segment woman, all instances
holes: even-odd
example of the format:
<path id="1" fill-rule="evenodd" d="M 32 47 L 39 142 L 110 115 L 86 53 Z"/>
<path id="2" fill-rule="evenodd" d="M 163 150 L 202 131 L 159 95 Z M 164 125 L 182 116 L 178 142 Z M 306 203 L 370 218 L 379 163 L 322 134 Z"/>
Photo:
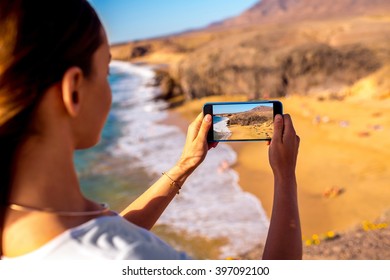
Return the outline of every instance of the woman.
<path id="1" fill-rule="evenodd" d="M 176 251 L 148 231 L 152 227 L 188 177 L 203 161 L 209 149 L 217 145 L 207 143 L 206 136 L 211 124 L 211 116 L 201 115 L 189 126 L 186 143 L 179 161 L 142 195 L 119 215 L 111 211 L 105 206 L 88 199 L 81 193 L 73 162 L 73 152 L 77 149 L 84 149 L 94 146 L 98 141 L 111 104 L 111 92 L 107 80 L 110 58 L 109 47 L 105 32 L 95 12 L 86 0 L 40 0 L 36 1 L 24 0 L 5 1 L 0 0 L 0 134 L 0 167 L 1 231 L 0 254 L 2 258 L 35 259 L 186 259 L 187 255 Z M 275 199 L 270 231 L 264 253 L 264 258 L 301 258 L 301 240 L 296 191 L 295 168 L 299 139 L 296 135 L 289 116 L 276 116 L 275 121 L 275 134 L 270 146 L 270 162 L 275 175 Z"/>

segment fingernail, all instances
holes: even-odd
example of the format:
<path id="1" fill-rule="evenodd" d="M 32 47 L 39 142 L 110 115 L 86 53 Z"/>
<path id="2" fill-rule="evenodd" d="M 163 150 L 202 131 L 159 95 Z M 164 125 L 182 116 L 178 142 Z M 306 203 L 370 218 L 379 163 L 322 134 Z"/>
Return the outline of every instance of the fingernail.
<path id="1" fill-rule="evenodd" d="M 278 114 L 278 115 L 275 116 L 275 121 L 280 122 L 282 120 L 282 116 Z"/>
<path id="2" fill-rule="evenodd" d="M 209 123 L 210 121 L 211 123 L 211 116 L 210 115 L 206 115 L 204 119 L 205 121 Z"/>

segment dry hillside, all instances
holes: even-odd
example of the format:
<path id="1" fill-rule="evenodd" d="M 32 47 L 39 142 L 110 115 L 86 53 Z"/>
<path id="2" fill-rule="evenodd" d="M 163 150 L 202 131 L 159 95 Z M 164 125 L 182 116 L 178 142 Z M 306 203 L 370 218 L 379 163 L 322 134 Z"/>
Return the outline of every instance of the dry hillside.
<path id="1" fill-rule="evenodd" d="M 372 98 L 385 98 L 390 96 L 390 84 L 388 80 L 390 65 L 390 2 L 383 0 L 345 0 L 335 1 L 281 0 L 277 1 L 263 0 L 239 16 L 210 26 L 204 29 L 182 34 L 112 46 L 113 58 L 159 65 L 160 72 L 157 82 L 162 84 L 163 91 L 166 97 L 184 96 L 187 100 L 211 95 L 234 94 L 244 94 L 250 98 L 277 97 L 292 94 L 314 94 L 339 99 L 347 97 Z"/>
<path id="2" fill-rule="evenodd" d="M 385 0 L 347 0 L 333 1 L 311 0 L 262 0 L 240 15 L 211 25 L 210 27 L 225 27 L 240 26 L 252 24 L 269 23 L 277 23 L 299 21 L 311 19 L 327 19 L 348 16 L 386 15 L 386 11 L 390 10 L 390 2 Z"/>

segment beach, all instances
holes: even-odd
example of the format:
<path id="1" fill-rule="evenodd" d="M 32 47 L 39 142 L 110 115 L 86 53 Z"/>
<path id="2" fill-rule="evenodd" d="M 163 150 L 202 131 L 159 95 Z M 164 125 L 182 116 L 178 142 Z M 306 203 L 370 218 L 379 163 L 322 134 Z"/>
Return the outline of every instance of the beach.
<path id="1" fill-rule="evenodd" d="M 179 128 L 184 138 L 188 125 L 201 111 L 205 102 L 244 101 L 274 97 L 282 102 L 285 113 L 291 114 L 297 132 L 301 139 L 297 168 L 298 197 L 305 259 L 389 259 L 389 255 L 390 167 L 388 160 L 390 153 L 390 127 L 389 54 L 386 39 L 389 33 L 388 6 L 382 6 L 383 17 L 371 11 L 372 5 L 361 3 L 360 12 L 350 16 L 333 17 L 334 5 L 328 6 L 325 18 L 315 4 L 305 5 L 312 19 L 298 19 L 304 13 L 301 8 L 291 10 L 293 16 L 285 22 L 278 23 L 285 13 L 269 12 L 274 21 L 246 25 L 241 23 L 264 18 L 250 16 L 254 11 L 261 12 L 268 11 L 268 2 L 249 10 L 221 29 L 213 27 L 191 32 L 115 45 L 111 51 L 114 58 L 144 65 L 155 65 L 158 69 L 156 83 L 161 88 L 161 98 L 170 102 L 170 109 L 160 124 Z M 194 173 L 183 187 L 183 197 L 174 200 L 167 212 L 173 220 L 162 218 L 162 223 L 175 231 L 187 244 L 190 236 L 200 237 L 203 242 L 193 241 L 194 247 L 214 248 L 215 255 L 201 255 L 207 258 L 229 256 L 247 259 L 258 258 L 265 239 L 257 237 L 267 231 L 273 203 L 273 176 L 268 161 L 268 147 L 266 141 L 223 143 L 210 151 L 205 161 L 200 167 L 202 173 Z M 246 124 L 237 127 L 223 118 L 216 136 L 226 139 L 252 137 L 255 131 Z M 165 133 L 163 142 L 176 144 L 156 149 L 159 154 L 167 149 L 176 149 L 182 144 L 176 139 L 168 138 L 173 133 Z M 249 202 L 253 210 L 249 216 L 252 225 L 260 228 L 242 226 L 238 232 L 234 230 L 243 219 L 243 213 L 249 209 Z M 182 214 L 187 208 L 198 209 L 194 220 L 191 210 L 177 219 L 176 213 Z M 223 191 L 225 199 L 238 199 L 234 202 L 220 199 Z M 218 254 L 219 247 L 225 250 L 223 255 Z M 346 11 L 351 12 L 349 3 Z M 164 156 L 161 161 L 171 158 Z"/>
<path id="2" fill-rule="evenodd" d="M 372 224 L 390 208 L 390 190 L 388 186 L 390 179 L 388 159 L 390 155 L 390 117 L 386 111 L 390 104 L 389 100 L 325 100 L 321 98 L 292 96 L 288 98 L 281 99 L 285 112 L 292 115 L 296 131 L 301 138 L 300 152 L 298 157 L 297 174 L 300 216 L 304 243 L 308 246 L 320 243 L 321 238 L 334 235 L 341 236 L 368 223 Z M 271 216 L 273 192 L 273 178 L 268 162 L 268 146 L 263 142 L 253 142 L 249 143 L 233 143 L 229 144 L 237 154 L 237 162 L 231 167 L 239 173 L 239 184 L 245 191 L 255 195 L 260 201 L 268 216 Z M 168 122 L 176 123 L 178 115 L 189 122 L 199 113 L 204 103 L 222 101 L 242 101 L 246 98 L 242 96 L 228 97 L 210 97 L 189 102 L 182 106 L 173 110 L 174 118 L 168 118 Z M 388 217 L 381 223 L 385 226 L 374 230 L 384 230 L 389 222 Z M 180 127 L 185 126 L 182 119 Z M 218 151 L 213 149 L 210 153 Z"/>
<path id="3" fill-rule="evenodd" d="M 389 239 L 389 215 L 382 215 L 389 209 L 390 193 L 388 188 L 389 172 L 387 161 L 389 154 L 389 136 L 390 119 L 385 110 L 390 105 L 388 101 L 364 101 L 354 100 L 340 101 L 294 96 L 281 99 L 285 112 L 292 115 L 296 129 L 301 139 L 297 170 L 300 212 L 306 258 L 356 258 L 384 258 L 388 256 L 375 249 L 364 250 L 376 254 L 362 255 L 362 251 L 341 255 L 334 254 L 343 246 L 332 243 L 353 244 L 362 239 L 365 244 L 370 244 L 364 238 L 372 240 Z M 177 249 L 185 251 L 197 259 L 242 258 L 246 259 L 259 258 L 264 244 L 272 209 L 273 189 L 273 177 L 268 161 L 268 147 L 266 142 L 235 142 L 229 144 L 221 143 L 216 149 L 212 149 L 203 163 L 189 178 L 179 195 L 169 206 L 159 220 L 153 231 Z M 154 98 L 159 94 L 158 88 L 150 86 L 154 76 L 151 68 L 116 62 L 112 64 L 110 83 L 113 89 L 113 106 L 100 144 L 95 148 L 76 155 L 76 163 L 84 192 L 96 200 L 108 202 L 113 210 L 120 211 L 149 186 L 161 175 L 161 170 L 168 170 L 179 159 L 184 143 L 188 125 L 202 110 L 204 103 L 216 101 L 247 101 L 246 96 L 215 96 L 187 102 L 182 106 L 166 110 L 170 105 Z M 387 242 L 375 246 L 385 250 Z M 330 248 L 322 250 L 322 245 Z"/>
<path id="4" fill-rule="evenodd" d="M 110 65 L 110 83 L 113 95 L 113 104 L 99 144 L 93 148 L 76 154 L 75 160 L 83 192 L 94 200 L 107 202 L 113 210 L 119 212 L 156 181 L 163 171 L 169 170 L 179 159 L 184 146 L 188 120 L 178 115 L 174 124 L 169 124 L 166 120 L 171 118 L 172 113 L 165 109 L 170 105 L 159 97 L 160 89 L 154 85 L 154 72 L 151 66 L 141 66 L 118 61 L 113 61 Z M 218 259 L 230 257 L 236 257 L 249 251 L 257 245 L 263 243 L 266 237 L 269 221 L 260 201 L 254 195 L 244 192 L 238 183 L 239 177 L 236 171 L 230 168 L 236 161 L 237 155 L 229 145 L 220 145 L 217 153 L 210 153 L 205 161 L 194 171 L 177 197 L 170 204 L 159 219 L 152 231 L 178 250 L 183 251 L 195 259 Z M 210 170 L 216 171 L 210 177 Z"/>
<path id="5" fill-rule="evenodd" d="M 269 139 L 272 135 L 272 128 L 264 124 L 265 125 L 257 126 L 249 126 L 233 125 L 229 126 L 230 131 L 231 129 L 232 135 L 231 140 L 244 139 Z"/>
<path id="6" fill-rule="evenodd" d="M 262 140 L 269 140 L 273 133 L 273 110 L 272 105 L 268 104 L 253 104 L 249 103 L 244 106 L 239 104 L 232 104 L 225 106 L 221 106 L 217 104 L 212 106 L 213 110 L 212 116 L 213 120 L 213 124 L 212 128 L 213 132 L 213 139 L 216 141 L 239 141 Z"/>

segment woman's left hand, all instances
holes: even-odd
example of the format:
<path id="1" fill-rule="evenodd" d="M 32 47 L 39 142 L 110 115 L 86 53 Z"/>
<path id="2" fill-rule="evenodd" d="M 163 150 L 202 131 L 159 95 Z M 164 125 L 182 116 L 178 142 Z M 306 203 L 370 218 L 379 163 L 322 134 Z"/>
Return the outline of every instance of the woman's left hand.
<path id="1" fill-rule="evenodd" d="M 212 124 L 212 119 L 211 115 L 207 115 L 203 118 L 203 113 L 200 113 L 194 121 L 189 125 L 187 135 L 186 141 L 181 158 L 176 165 L 184 171 L 188 171 L 192 172 L 202 163 L 206 156 L 209 149 L 217 146 L 218 142 L 208 143 L 207 140 L 207 135 L 210 128 Z"/>

